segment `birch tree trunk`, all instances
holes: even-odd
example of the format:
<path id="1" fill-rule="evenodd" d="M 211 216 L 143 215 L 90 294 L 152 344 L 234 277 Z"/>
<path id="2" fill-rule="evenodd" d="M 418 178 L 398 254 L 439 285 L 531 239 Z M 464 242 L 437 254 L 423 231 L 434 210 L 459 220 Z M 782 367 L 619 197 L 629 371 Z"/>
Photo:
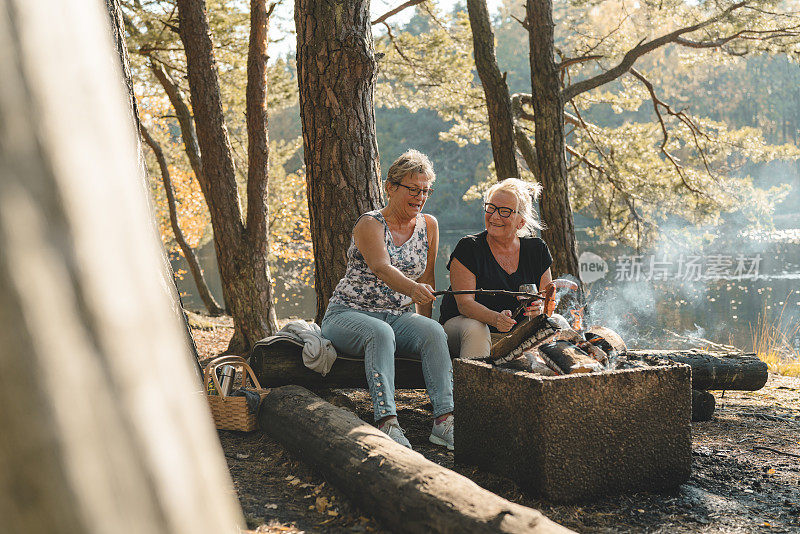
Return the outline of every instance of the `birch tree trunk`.
<path id="1" fill-rule="evenodd" d="M 315 258 L 315 287 L 317 299 L 316 321 L 321 320 L 332 292 L 346 270 L 346 256 L 354 224 L 360 214 L 381 207 L 380 173 L 374 115 L 373 92 L 377 69 L 372 39 L 368 0 L 340 0 L 333 2 L 310 0 L 295 0 L 295 20 L 297 31 L 297 65 L 311 231 Z"/>
<path id="2" fill-rule="evenodd" d="M 108 19 L 101 2 L 0 0 L 0 207 L 0 453 L 0 505 L 3 530 L 8 532 L 99 533 L 237 532 L 242 520 L 205 401 L 193 381 L 191 357 L 182 337 L 181 325 L 162 286 L 162 258 L 139 173 L 135 136 L 129 118 L 119 65 L 108 31 Z"/>

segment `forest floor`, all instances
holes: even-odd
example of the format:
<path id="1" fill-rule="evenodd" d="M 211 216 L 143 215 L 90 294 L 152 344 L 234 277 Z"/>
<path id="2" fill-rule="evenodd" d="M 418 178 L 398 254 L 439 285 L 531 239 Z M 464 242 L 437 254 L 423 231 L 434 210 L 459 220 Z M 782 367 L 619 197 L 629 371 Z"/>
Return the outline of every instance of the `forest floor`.
<path id="1" fill-rule="evenodd" d="M 428 443 L 432 409 L 424 390 L 397 390 L 398 417 L 414 449 L 430 460 L 472 479 L 479 485 L 511 501 L 540 510 L 553 521 L 578 532 L 593 533 L 618 532 L 686 532 L 709 533 L 800 532 L 800 378 L 771 374 L 765 387 L 756 392 L 715 392 L 717 407 L 712 421 L 692 424 L 692 474 L 690 480 L 671 492 L 612 496 L 593 503 L 577 505 L 556 505 L 527 496 L 513 481 L 463 465 L 454 465 L 453 453 Z M 249 528 L 257 532 L 319 533 L 386 532 L 371 516 L 370 510 L 359 510 L 345 496 L 269 436 L 261 432 L 245 433 L 218 431 L 236 491 Z M 201 359 L 223 352 L 232 333 L 229 323 L 215 321 L 217 325 L 193 330 Z M 364 420 L 371 421 L 371 407 L 367 391 L 355 389 L 322 393 L 329 401 L 352 410 Z"/>

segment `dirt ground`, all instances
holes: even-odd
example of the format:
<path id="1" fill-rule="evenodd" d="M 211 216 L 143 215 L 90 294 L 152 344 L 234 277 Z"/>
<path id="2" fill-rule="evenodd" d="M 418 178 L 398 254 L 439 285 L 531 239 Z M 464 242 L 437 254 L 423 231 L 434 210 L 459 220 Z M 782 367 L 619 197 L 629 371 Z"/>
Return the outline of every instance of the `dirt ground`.
<path id="1" fill-rule="evenodd" d="M 548 518 L 575 531 L 590 533 L 619 532 L 686 532 L 709 533 L 800 532 L 800 379 L 771 374 L 766 386 L 757 392 L 715 392 L 717 408 L 712 421 L 692 424 L 692 475 L 689 481 L 668 494 L 643 493 L 610 497 L 587 505 L 555 505 L 527 496 L 513 481 L 466 466 L 453 464 L 453 453 L 429 443 L 431 408 L 424 390 L 398 390 L 397 395 L 398 417 L 414 449 L 430 460 L 465 475 L 483 487 L 511 501 L 541 510 Z M 366 510 L 358 510 L 344 496 L 263 432 L 243 433 L 220 431 L 219 436 L 249 529 L 259 532 L 331 532 L 385 532 Z M 366 390 L 333 390 L 322 394 L 326 399 L 355 411 L 363 419 L 370 422 L 371 410 Z M 194 331 L 201 359 L 222 352 L 233 330 L 225 326 Z"/>

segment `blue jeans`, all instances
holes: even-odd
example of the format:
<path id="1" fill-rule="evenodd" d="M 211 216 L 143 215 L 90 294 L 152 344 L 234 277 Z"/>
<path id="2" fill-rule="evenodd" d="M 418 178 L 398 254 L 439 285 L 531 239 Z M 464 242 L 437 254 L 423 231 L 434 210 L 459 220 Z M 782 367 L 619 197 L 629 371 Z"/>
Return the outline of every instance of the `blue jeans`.
<path id="1" fill-rule="evenodd" d="M 384 312 L 370 312 L 358 310 L 341 304 L 330 303 L 321 324 L 321 334 L 330 340 L 339 353 L 351 356 L 364 358 L 366 377 L 373 404 L 375 421 L 397 413 L 394 399 L 395 353 L 396 349 L 401 355 L 421 360 L 423 376 L 432 405 L 434 418 L 453 411 L 452 365 L 449 354 L 446 335 L 441 325 L 434 320 L 412 312 L 395 315 Z"/>

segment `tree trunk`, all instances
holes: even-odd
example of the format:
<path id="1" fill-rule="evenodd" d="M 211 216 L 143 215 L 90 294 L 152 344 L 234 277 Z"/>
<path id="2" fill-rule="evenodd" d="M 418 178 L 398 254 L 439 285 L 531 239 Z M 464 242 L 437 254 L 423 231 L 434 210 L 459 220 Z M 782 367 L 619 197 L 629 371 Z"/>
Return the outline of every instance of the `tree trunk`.
<path id="1" fill-rule="evenodd" d="M 552 522 L 536 510 L 512 503 L 482 488 L 467 478 L 432 462 L 396 442 L 352 413 L 329 404 L 301 387 L 288 386 L 272 390 L 263 401 L 258 420 L 262 428 L 322 473 L 325 478 L 346 494 L 361 508 L 369 511 L 390 531 L 405 533 L 463 532 L 468 533 L 565 533 L 571 531 Z"/>
<path id="2" fill-rule="evenodd" d="M 129 56 L 124 37 L 122 10 L 118 0 L 106 0 L 106 10 L 109 16 L 112 41 L 117 54 L 122 72 L 122 77 L 125 87 L 125 93 L 129 104 L 128 109 L 130 117 L 129 123 L 135 132 L 139 132 L 141 126 L 130 67 Z M 166 251 L 162 249 L 162 259 L 161 280 L 164 291 L 169 296 L 173 311 L 183 321 L 187 343 L 193 357 L 193 362 L 198 362 L 199 359 L 195 342 L 186 314 L 180 299 L 180 295 L 174 273 Z M 146 163 L 140 140 L 138 135 L 134 135 L 137 157 L 137 164 L 140 174 L 141 185 L 146 197 L 151 215 L 151 221 L 154 231 L 158 234 L 151 198 Z M 202 370 L 198 363 L 194 365 L 198 385 L 202 386 L 203 380 Z"/>
<path id="3" fill-rule="evenodd" d="M 297 31 L 297 61 L 300 109 L 303 127 L 304 151 L 312 241 L 315 258 L 315 288 L 317 299 L 316 321 L 321 320 L 332 292 L 345 271 L 347 250 L 350 243 L 353 225 L 360 214 L 381 207 L 380 173 L 374 115 L 373 90 L 377 70 L 370 24 L 368 0 L 345 0 L 337 2 L 321 2 L 314 0 L 295 0 L 295 19 Z"/>
<path id="4" fill-rule="evenodd" d="M 194 250 L 186 239 L 180 227 L 178 217 L 175 197 L 167 162 L 162 149 L 142 124 L 140 130 L 142 137 L 153 152 L 158 163 L 166 196 L 172 230 L 176 240 L 186 260 L 201 298 L 210 316 L 219 316 L 224 313 L 215 300 L 205 280 L 202 268 Z"/>
<path id="5" fill-rule="evenodd" d="M 500 72 L 496 58 L 494 46 L 494 37 L 485 0 L 467 0 L 467 5 L 473 39 L 473 46 L 476 68 L 484 90 L 488 115 L 491 143 L 497 178 L 501 180 L 511 177 L 519 177 L 515 151 L 514 130 L 509 92 L 505 78 Z"/>
<path id="6" fill-rule="evenodd" d="M 172 300 L 164 289 L 164 262 L 146 196 L 119 63 L 110 38 L 107 12 L 96 2 L 0 0 L 0 46 L 6 59 L 0 62 L 0 308 L 0 473 L 3 532 L 102 533 L 237 532 L 243 521 L 204 397 L 198 395 L 190 356 Z"/>
<path id="7" fill-rule="evenodd" d="M 189 0 L 179 0 L 180 34 L 186 52 L 188 77 L 198 140 L 202 156 L 202 173 L 198 178 L 210 212 L 215 246 L 224 295 L 234 321 L 235 331 L 228 352 L 243 353 L 258 340 L 271 334 L 277 329 L 275 313 L 272 304 L 272 290 L 267 263 L 266 204 L 266 171 L 258 176 L 264 183 L 251 183 L 252 174 L 248 173 L 248 226 L 243 223 L 231 147 L 223 114 L 217 70 L 204 2 Z"/>
<path id="8" fill-rule="evenodd" d="M 554 26 L 551 0 L 527 0 L 527 22 L 529 26 L 530 58 L 535 131 L 535 145 L 539 170 L 538 175 L 543 186 L 543 193 L 541 201 L 541 215 L 547 227 L 541 234 L 549 246 L 554 261 L 553 270 L 554 277 L 569 274 L 578 279 L 580 275 L 573 217 L 569 199 L 565 152 L 566 148 L 564 132 L 564 103 L 562 99 L 559 72 L 554 60 Z"/>
<path id="9" fill-rule="evenodd" d="M 626 353 L 639 357 L 646 356 L 652 356 L 690 365 L 692 369 L 692 388 L 698 390 L 738 390 L 753 391 L 763 388 L 768 378 L 768 365 L 755 357 L 754 353 L 744 354 L 713 351 L 703 351 L 696 349 L 689 350 L 631 350 Z"/>

